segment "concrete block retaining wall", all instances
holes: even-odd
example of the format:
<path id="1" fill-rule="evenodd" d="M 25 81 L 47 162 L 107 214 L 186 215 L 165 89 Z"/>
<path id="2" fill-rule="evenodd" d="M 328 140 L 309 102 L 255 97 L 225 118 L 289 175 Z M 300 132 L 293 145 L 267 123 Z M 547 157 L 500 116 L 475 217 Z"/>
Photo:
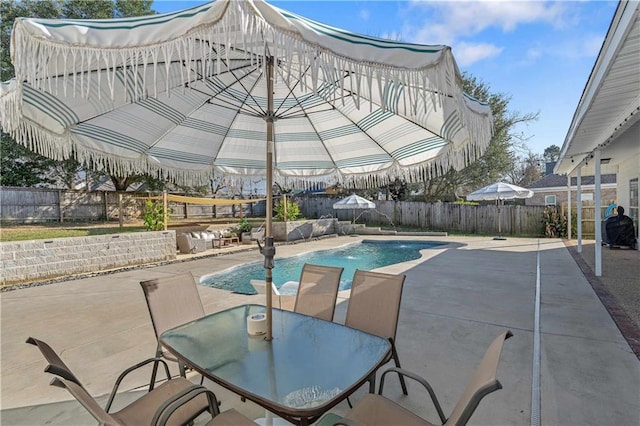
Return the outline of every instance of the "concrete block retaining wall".
<path id="1" fill-rule="evenodd" d="M 275 241 L 291 241 L 327 235 L 336 233 L 336 229 L 338 220 L 334 218 L 327 219 L 307 220 L 283 222 L 274 222 L 272 226 L 273 235 Z"/>
<path id="2" fill-rule="evenodd" d="M 37 240 L 6 242 L 0 243 L 0 284 L 5 285 L 53 278 L 62 276 L 100 271 L 122 267 L 176 259 L 176 242 L 175 231 L 159 231 L 157 232 L 142 232 L 81 237 L 59 238 L 48 240 Z"/>

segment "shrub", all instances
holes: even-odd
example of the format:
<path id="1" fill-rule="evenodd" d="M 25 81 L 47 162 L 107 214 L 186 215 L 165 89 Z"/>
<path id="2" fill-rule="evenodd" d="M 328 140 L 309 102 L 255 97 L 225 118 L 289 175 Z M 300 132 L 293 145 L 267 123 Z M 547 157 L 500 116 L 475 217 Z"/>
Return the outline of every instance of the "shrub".
<path id="1" fill-rule="evenodd" d="M 298 204 L 294 201 L 288 200 L 286 202 L 286 220 L 289 221 L 295 220 L 300 217 L 300 212 Z M 275 207 L 276 214 L 275 219 L 281 221 L 285 220 L 284 213 L 285 215 L 285 205 L 281 200 Z"/>
<path id="2" fill-rule="evenodd" d="M 556 206 L 546 206 L 543 212 L 543 222 L 545 229 L 545 237 L 552 238 L 567 237 L 567 221 L 566 217 L 562 214 Z"/>
<path id="3" fill-rule="evenodd" d="M 252 227 L 251 225 L 246 218 L 242 218 L 238 224 L 236 226 L 238 233 L 249 232 L 251 231 Z"/>
<path id="4" fill-rule="evenodd" d="M 142 215 L 144 224 L 146 230 L 151 231 L 159 231 L 164 229 L 164 209 L 162 203 L 156 201 L 146 200 L 145 208 Z"/>

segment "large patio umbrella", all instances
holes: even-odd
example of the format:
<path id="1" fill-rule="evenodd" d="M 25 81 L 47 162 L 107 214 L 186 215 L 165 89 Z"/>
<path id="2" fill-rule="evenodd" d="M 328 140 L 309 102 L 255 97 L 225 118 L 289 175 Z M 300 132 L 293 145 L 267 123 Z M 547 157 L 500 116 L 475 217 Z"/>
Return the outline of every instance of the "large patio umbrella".
<path id="1" fill-rule="evenodd" d="M 355 194 L 353 194 L 333 204 L 333 209 L 339 210 L 340 209 L 353 209 L 353 224 L 356 218 L 355 213 L 356 210 L 369 209 L 373 209 L 377 206 L 373 202 L 366 199 Z"/>
<path id="2" fill-rule="evenodd" d="M 493 201 L 495 200 L 498 207 L 498 236 L 493 239 L 502 240 L 506 239 L 501 234 L 501 210 L 500 206 L 503 204 L 505 199 L 525 198 L 530 198 L 534 195 L 533 191 L 523 188 L 519 186 L 502 182 L 496 182 L 473 192 L 466 196 L 467 200 L 474 201 Z"/>
<path id="3" fill-rule="evenodd" d="M 11 42 L 11 56 L 17 78 L 2 85 L 0 92 L 0 121 L 5 132 L 34 151 L 55 159 L 75 158 L 114 174 L 149 173 L 184 183 L 204 182 L 217 172 L 232 176 L 262 175 L 267 178 L 266 241 L 264 250 L 267 287 L 270 283 L 275 250 L 271 230 L 272 200 L 270 190 L 275 179 L 308 186 L 314 180 L 376 186 L 396 178 L 417 181 L 451 168 L 460 169 L 483 153 L 493 133 L 490 108 L 461 92 L 461 76 L 449 47 L 416 45 L 355 34 L 306 19 L 258 0 L 220 0 L 181 11 L 145 17 L 102 20 L 57 20 L 22 18 L 15 20 Z M 271 338 L 271 292 L 267 292 L 268 338 Z"/>

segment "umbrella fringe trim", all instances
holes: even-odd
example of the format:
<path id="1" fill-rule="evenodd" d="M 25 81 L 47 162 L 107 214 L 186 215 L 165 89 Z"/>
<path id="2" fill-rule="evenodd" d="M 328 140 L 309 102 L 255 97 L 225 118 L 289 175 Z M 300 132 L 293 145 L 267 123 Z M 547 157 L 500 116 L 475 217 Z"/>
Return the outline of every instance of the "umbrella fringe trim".
<path id="1" fill-rule="evenodd" d="M 378 63 L 357 61 L 332 52 L 321 46 L 304 40 L 297 33 L 273 27 L 252 8 L 243 2 L 232 2 L 225 13 L 216 21 L 196 28 L 181 37 L 155 45 L 128 49 L 109 48 L 103 49 L 62 44 L 29 36 L 21 21 L 16 21 L 13 40 L 16 49 L 22 53 L 15 61 L 18 88 L 2 95 L 0 118 L 3 128 L 22 144 L 39 153 L 55 159 L 75 157 L 82 162 L 107 168 L 117 173 L 149 173 L 184 183 L 207 181 L 213 174 L 214 169 L 203 171 L 173 169 L 167 166 L 159 167 L 150 160 L 132 160 L 112 157 L 107 154 L 80 147 L 74 143 L 71 133 L 56 135 L 21 116 L 22 85 L 25 81 L 39 90 L 52 90 L 52 71 L 45 77 L 41 77 L 42 70 L 48 69 L 41 64 L 55 63 L 53 72 L 58 75 L 58 62 L 50 58 L 62 58 L 65 65 L 72 60 L 73 76 L 64 75 L 65 82 L 72 77 L 71 95 L 89 97 L 93 79 L 107 78 L 111 98 L 115 98 L 115 79 L 121 63 L 136 76 L 142 68 L 153 67 L 153 94 L 158 94 L 158 72 L 162 67 L 160 61 L 169 58 L 191 62 L 198 47 L 204 45 L 197 40 L 205 40 L 216 49 L 216 57 L 208 56 L 201 68 L 210 76 L 219 73 L 222 61 L 220 35 L 226 33 L 225 46 L 231 45 L 231 32 L 235 36 L 233 42 L 238 46 L 255 45 L 263 35 L 265 44 L 284 51 L 287 57 L 299 56 L 302 64 L 297 72 L 308 66 L 314 74 L 321 72 L 338 76 L 349 75 L 349 79 L 343 78 L 334 79 L 333 97 L 346 90 L 345 81 L 354 82 L 358 89 L 355 101 L 359 108 L 366 92 L 371 100 L 376 85 L 381 99 L 390 83 L 396 85 L 402 99 L 397 101 L 408 105 L 412 115 L 427 118 L 428 104 L 435 110 L 442 108 L 444 97 L 452 97 L 461 115 L 460 119 L 471 142 L 459 143 L 457 147 L 451 142 L 438 157 L 413 166 L 401 166 L 396 163 L 392 167 L 369 174 L 346 176 L 337 171 L 324 176 L 298 177 L 285 177 L 275 173 L 276 179 L 303 184 L 308 181 L 337 182 L 353 185 L 380 186 L 397 178 L 413 182 L 440 175 L 451 168 L 462 169 L 484 152 L 492 137 L 491 114 L 489 109 L 466 97 L 458 88 L 458 73 L 449 46 L 443 48 L 439 59 L 429 66 L 418 69 L 404 69 Z M 130 77 L 129 72 L 123 72 L 125 97 L 133 102 L 151 96 L 146 90 L 146 72 L 142 72 L 142 80 Z M 284 66 L 275 61 L 283 76 L 291 79 L 290 60 Z M 102 64 L 108 71 L 104 78 L 100 72 L 94 78 L 88 70 Z M 192 80 L 192 70 L 181 71 L 180 80 L 183 85 Z M 227 31 L 233 26 L 245 28 L 240 44 L 237 39 L 237 32 Z M 170 93 L 168 62 L 165 67 L 165 92 Z M 256 66 L 266 66 L 266 61 L 260 61 L 256 55 L 250 55 L 250 61 Z M 228 62 L 230 49 L 224 48 L 224 59 Z M 307 86 L 307 80 L 299 73 L 303 85 Z M 383 110 L 390 107 L 385 102 L 381 102 Z M 312 87 L 316 94 L 319 87 Z M 65 96 L 68 87 L 64 83 Z"/>

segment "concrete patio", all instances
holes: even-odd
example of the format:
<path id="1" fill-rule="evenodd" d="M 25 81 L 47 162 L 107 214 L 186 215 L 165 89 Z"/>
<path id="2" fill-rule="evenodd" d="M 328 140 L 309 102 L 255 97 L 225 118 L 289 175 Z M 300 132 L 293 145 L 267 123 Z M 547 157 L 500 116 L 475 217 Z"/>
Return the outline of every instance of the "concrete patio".
<path id="1" fill-rule="evenodd" d="M 425 251 L 422 259 L 386 267 L 382 271 L 407 273 L 396 344 L 403 367 L 425 376 L 433 385 L 446 413 L 450 412 L 489 342 L 502 331 L 509 328 L 515 335 L 505 343 L 498 376 L 504 388 L 484 398 L 469 424 L 490 425 L 558 425 L 639 425 L 640 363 L 562 240 L 510 238 L 500 242 L 487 237 L 390 237 L 394 239 L 427 239 L 448 242 L 447 246 Z M 42 371 L 46 363 L 36 348 L 24 342 L 30 336 L 45 340 L 58 351 L 94 397 L 107 394 L 120 371 L 154 353 L 156 342 L 139 281 L 189 271 L 197 278 L 249 261 L 262 260 L 257 250 L 235 252 L 235 253 L 113 273 L 1 293 L 1 425 L 95 425 L 91 416 L 64 390 L 49 386 L 51 376 Z M 409 397 L 402 397 L 397 380 L 391 378 L 384 394 L 434 422 L 438 418 L 432 404 L 417 386 L 409 384 Z M 263 303 L 262 296 L 246 296 L 200 286 L 200 294 L 207 313 L 244 303 Z M 277 258 L 312 250 L 328 249 L 357 241 L 363 237 L 339 237 L 277 247 Z M 234 407 L 253 418 L 264 417 L 264 410 L 211 384 L 222 403 L 222 410 Z M 539 286 L 540 380 L 539 397 L 533 388 L 536 291 Z M 148 370 L 124 384 L 126 389 L 137 389 L 149 379 Z M 336 310 L 336 321 L 343 321 L 348 300 L 343 294 Z M 331 411 L 342 413 L 349 409 L 344 402 Z M 137 391 L 123 394 L 121 401 L 134 397 Z M 369 240 L 388 237 L 366 236 Z"/>

